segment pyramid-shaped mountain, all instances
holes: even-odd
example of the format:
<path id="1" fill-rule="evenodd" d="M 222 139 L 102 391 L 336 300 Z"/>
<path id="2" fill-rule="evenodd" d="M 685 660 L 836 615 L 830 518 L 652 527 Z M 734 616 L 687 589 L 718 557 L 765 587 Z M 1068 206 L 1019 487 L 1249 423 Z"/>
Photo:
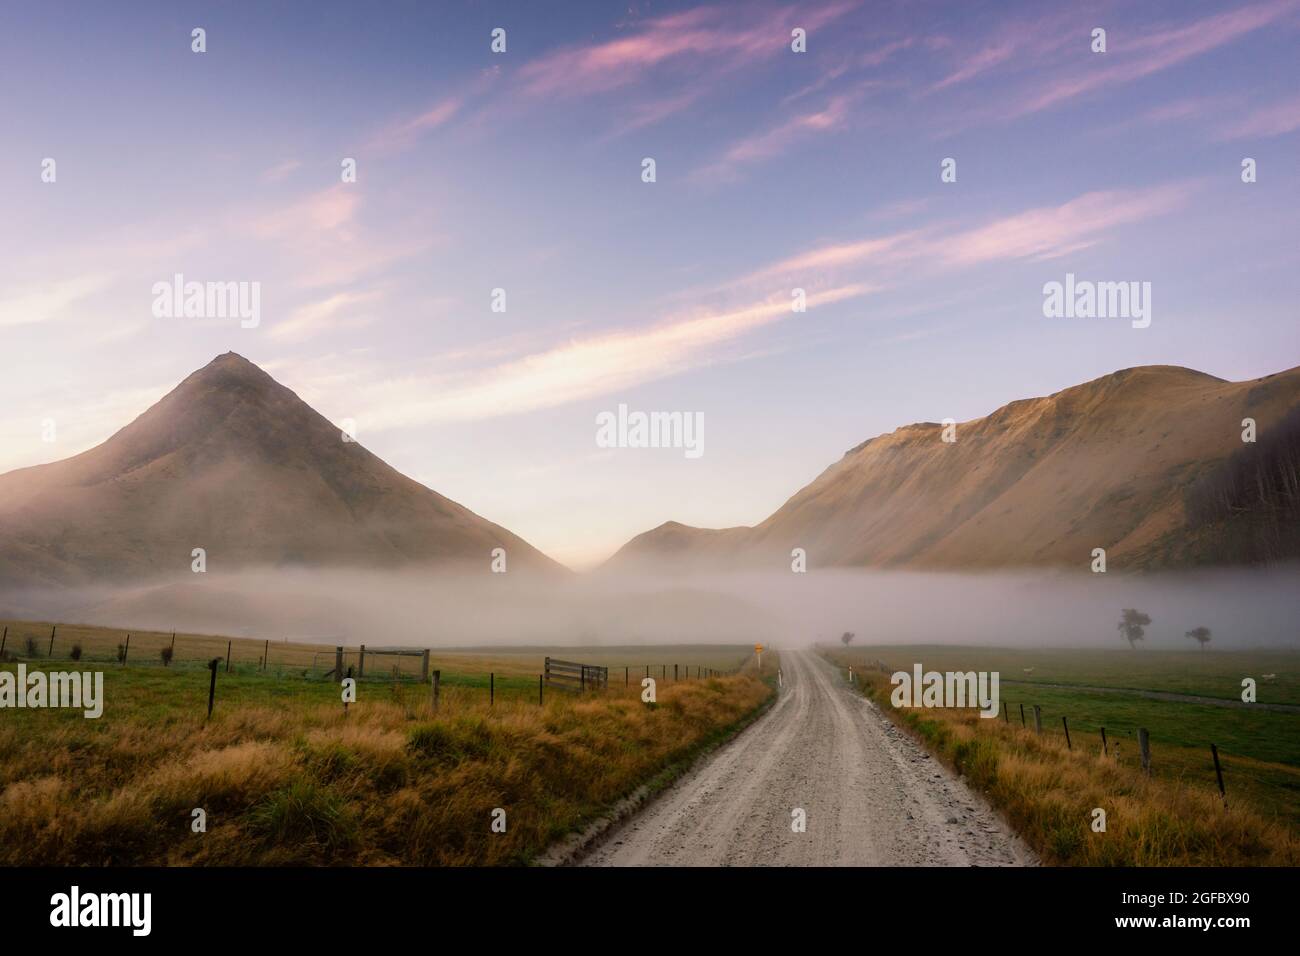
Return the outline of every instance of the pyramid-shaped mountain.
<path id="1" fill-rule="evenodd" d="M 193 548 L 204 548 L 209 571 L 268 566 L 375 568 L 459 563 L 488 569 L 493 548 L 505 548 L 509 569 L 563 569 L 522 539 L 398 472 L 356 442 L 343 441 L 341 430 L 250 361 L 228 352 L 193 374 L 141 416 L 100 445 L 75 457 L 0 475 L 0 585 L 86 585 L 148 579 L 190 572 Z"/>

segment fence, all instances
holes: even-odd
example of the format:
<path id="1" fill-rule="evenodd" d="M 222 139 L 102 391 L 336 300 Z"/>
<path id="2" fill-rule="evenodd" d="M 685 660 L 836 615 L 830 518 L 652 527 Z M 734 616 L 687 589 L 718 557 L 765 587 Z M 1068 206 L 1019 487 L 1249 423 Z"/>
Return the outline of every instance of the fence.
<path id="1" fill-rule="evenodd" d="M 599 666 L 555 659 L 548 656 L 544 661 L 544 687 L 570 691 L 584 692 L 588 690 L 600 690 L 608 687 L 608 668 Z"/>
<path id="2" fill-rule="evenodd" d="M 1122 731 L 1136 747 L 1140 767 L 1143 773 L 1149 777 L 1152 773 L 1151 737 L 1147 728 L 1139 727 Z M 1227 804 L 1226 793 L 1219 748 L 1211 741 L 1209 745 L 1218 790 L 1226 808 Z M 1098 724 L 1098 735 L 1101 756 L 1119 758 L 1118 742 L 1108 738 L 1106 727 Z M 1046 732 L 1043 721 L 1043 709 L 1039 704 L 1030 703 L 1034 734 L 1042 737 Z M 1061 714 L 1060 718 L 1063 735 L 1068 751 L 1074 751 L 1068 715 Z M 1001 702 L 1000 715 L 1005 725 L 1011 725 L 1011 702 L 1004 697 Z M 882 660 L 867 660 L 867 666 L 874 668 L 885 674 L 893 674 L 893 669 Z M 1027 730 L 1029 722 L 1023 701 L 1017 703 L 1021 728 Z M 1076 735 L 1080 731 L 1076 725 Z"/>
<path id="3" fill-rule="evenodd" d="M 426 648 L 362 645 L 352 648 L 339 644 L 327 645 L 150 631 L 116 631 L 106 628 L 12 622 L 0 626 L 0 662 L 15 661 L 54 665 L 108 665 L 112 667 L 169 667 L 175 669 L 212 669 L 213 674 L 262 675 L 278 678 L 339 681 L 348 676 L 363 682 L 430 683 L 432 649 Z M 490 704 L 502 697 L 544 702 L 546 687 L 583 692 L 607 690 L 617 666 L 544 658 L 541 674 L 524 667 L 507 665 L 511 672 L 505 675 L 490 669 L 490 662 L 480 654 L 454 663 L 456 670 L 438 678 L 455 696 L 483 694 Z M 664 683 L 724 676 L 740 672 L 744 664 L 727 670 L 694 663 L 621 665 L 625 686 L 638 685 L 643 674 Z"/>
<path id="4" fill-rule="evenodd" d="M 354 677 L 369 680 L 393 680 L 395 667 L 400 680 L 428 681 L 428 666 L 424 657 L 444 653 L 436 649 L 363 645 L 350 647 L 335 639 L 320 643 L 196 634 L 166 631 L 126 630 L 87 626 L 10 621 L 0 623 L 0 661 L 108 663 L 123 666 L 187 666 L 205 668 L 213 658 L 220 658 L 222 672 L 265 672 L 288 676 L 323 678 L 333 676 L 340 646 L 343 653 L 343 673 L 351 666 Z M 716 668 L 696 663 L 617 664 L 604 662 L 587 666 L 603 668 L 605 681 L 617 681 L 617 672 L 622 669 L 625 685 L 646 675 L 663 682 L 737 674 L 740 668 Z M 473 657 L 494 656 L 480 648 Z M 532 670 L 530 679 L 536 682 L 537 670 Z"/>

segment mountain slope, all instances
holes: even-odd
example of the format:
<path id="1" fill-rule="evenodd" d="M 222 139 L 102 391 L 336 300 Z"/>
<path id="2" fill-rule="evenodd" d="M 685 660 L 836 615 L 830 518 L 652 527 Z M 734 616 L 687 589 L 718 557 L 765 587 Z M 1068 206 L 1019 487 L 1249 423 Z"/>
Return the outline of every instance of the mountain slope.
<path id="1" fill-rule="evenodd" d="M 668 532 L 662 527 L 634 538 L 608 562 L 614 567 L 672 558 L 677 562 L 715 566 L 789 566 L 791 548 L 805 548 L 810 566 L 870 566 L 965 569 L 1040 565 L 1087 568 L 1093 548 L 1105 548 L 1110 566 L 1146 568 L 1214 562 L 1213 538 L 1199 534 L 1189 521 L 1185 499 L 1189 487 L 1211 475 L 1241 449 L 1242 418 L 1255 417 L 1262 437 L 1300 403 L 1300 368 L 1248 382 L 1231 383 L 1183 367 L 1151 366 L 1123 370 L 1042 398 L 1015 401 L 985 417 L 956 425 L 956 442 L 942 442 L 942 425 L 927 422 L 908 426 L 858 445 L 756 527 L 719 533 L 676 525 Z"/>
<path id="2" fill-rule="evenodd" d="M 93 584 L 189 572 L 192 548 L 205 548 L 209 571 L 261 565 L 350 566 L 380 567 L 470 560 L 488 568 L 492 548 L 505 547 L 510 568 L 560 568 L 523 540 L 396 471 L 355 442 L 343 442 L 340 430 L 251 362 L 229 352 L 193 374 L 140 417 L 99 446 L 73 458 L 0 475 L 0 584 Z"/>

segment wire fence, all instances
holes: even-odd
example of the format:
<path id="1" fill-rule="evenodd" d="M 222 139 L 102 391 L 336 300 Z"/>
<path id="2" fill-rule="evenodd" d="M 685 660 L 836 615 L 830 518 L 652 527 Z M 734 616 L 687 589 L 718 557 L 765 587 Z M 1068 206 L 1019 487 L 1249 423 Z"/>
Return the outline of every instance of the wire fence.
<path id="1" fill-rule="evenodd" d="M 1012 701 L 1002 697 L 996 719 L 1005 726 L 1017 727 L 1023 731 L 1032 730 L 1036 737 L 1064 741 L 1067 751 L 1092 751 L 1118 762 L 1125 757 L 1133 761 L 1149 777 L 1153 772 L 1152 739 L 1147 727 L 1138 726 L 1124 727 L 1111 722 L 1109 727 L 1097 720 L 1081 720 L 1072 725 L 1066 713 L 1047 713 L 1042 705 L 1028 701 Z M 1212 763 L 1217 788 L 1226 807 L 1227 799 L 1221 757 L 1223 753 L 1215 743 L 1207 741 L 1208 756 Z M 889 675 L 895 672 L 891 666 L 880 660 L 867 660 L 865 668 Z M 854 680 L 852 666 L 847 670 L 849 681 Z"/>
<path id="2" fill-rule="evenodd" d="M 26 662 L 43 666 L 88 664 L 136 668 L 209 669 L 215 659 L 218 672 L 240 675 L 261 674 L 283 678 L 339 681 L 346 677 L 367 682 L 427 683 L 439 663 L 454 663 L 455 669 L 440 675 L 443 686 L 487 691 L 489 698 L 538 696 L 540 674 L 519 673 L 528 667 L 523 661 L 502 673 L 481 665 L 489 662 L 482 650 L 459 660 L 430 648 L 307 643 L 156 631 L 129 631 L 72 625 L 11 622 L 0 626 L 0 663 Z M 745 666 L 743 661 L 729 668 L 689 662 L 601 665 L 610 686 L 638 687 L 642 677 L 653 677 L 661 684 L 736 674 Z"/>

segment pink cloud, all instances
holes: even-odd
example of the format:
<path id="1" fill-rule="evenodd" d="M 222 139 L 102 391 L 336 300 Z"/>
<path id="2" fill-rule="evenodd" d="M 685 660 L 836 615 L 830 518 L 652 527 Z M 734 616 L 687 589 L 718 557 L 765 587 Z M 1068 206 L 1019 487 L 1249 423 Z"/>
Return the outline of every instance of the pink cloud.
<path id="1" fill-rule="evenodd" d="M 761 328 L 795 316 L 788 291 L 733 308 L 692 311 L 644 328 L 617 331 L 573 340 L 486 368 L 432 378 L 427 374 L 383 381 L 364 390 L 365 420 L 375 429 L 416 426 L 439 421 L 470 421 L 549 408 L 665 378 L 720 360 L 717 348 Z M 810 309 L 864 296 L 874 290 L 868 285 L 852 284 L 810 293 L 807 304 Z"/>
<path id="2" fill-rule="evenodd" d="M 1090 192 L 1059 206 L 1036 208 L 957 235 L 950 240 L 938 243 L 938 251 L 949 261 L 967 265 L 999 260 L 1027 258 L 1044 259 L 1056 257 L 1096 244 L 1107 230 L 1169 212 L 1183 204 L 1192 190 L 1188 184 L 1178 183 L 1147 190 L 1123 190 Z"/>
<path id="3" fill-rule="evenodd" d="M 1199 119 L 1211 114 L 1221 114 L 1233 105 L 1233 100 L 1227 97 L 1216 96 L 1214 97 L 1195 97 L 1178 100 L 1149 110 L 1141 116 L 1143 121 L 1157 123 Z"/>
<path id="4" fill-rule="evenodd" d="M 1016 20 L 1000 24 L 993 39 L 988 42 L 965 42 L 957 46 L 949 40 L 929 45 L 935 50 L 952 49 L 968 51 L 942 79 L 930 86 L 928 92 L 937 92 L 972 81 L 1003 66 L 1026 65 L 1057 57 L 1064 48 L 1077 39 L 1077 17 L 1070 12 L 1028 22 Z"/>
<path id="5" fill-rule="evenodd" d="M 811 32 L 859 6 L 859 0 L 842 1 L 798 10 L 787 7 L 769 7 L 755 17 L 748 9 L 728 6 L 704 7 L 652 19 L 637 26 L 631 35 L 590 45 L 565 47 L 523 66 L 518 74 L 526 93 L 533 96 L 578 96 L 606 92 L 638 83 L 653 69 L 674 62 L 688 63 L 696 70 L 727 69 L 760 57 L 772 57 L 789 50 L 791 28 L 799 26 Z"/>
<path id="6" fill-rule="evenodd" d="M 837 273 L 847 268 L 871 264 L 882 265 L 914 256 L 910 250 L 923 234 L 919 229 L 881 237 L 849 242 L 827 244 L 789 257 L 762 268 L 740 279 L 738 284 L 769 283 L 777 279 L 795 282 L 805 282 L 822 273 Z"/>
<path id="7" fill-rule="evenodd" d="M 812 135 L 838 130 L 844 127 L 852 101 L 857 98 L 852 95 L 841 95 L 832 98 L 822 110 L 792 117 L 763 132 L 744 138 L 727 149 L 720 160 L 697 171 L 693 177 L 702 180 L 711 180 L 729 177 L 735 173 L 737 167 L 762 161 L 784 152 L 801 141 Z"/>
<path id="8" fill-rule="evenodd" d="M 262 238 L 278 238 L 338 232 L 345 229 L 352 221 L 360 201 L 359 196 L 355 189 L 343 184 L 308 195 L 272 212 L 257 215 L 250 224 L 253 231 Z"/>
<path id="9" fill-rule="evenodd" d="M 770 284 L 778 281 L 797 285 L 815 282 L 838 281 L 848 274 L 860 274 L 863 268 L 887 269 L 893 278 L 901 268 L 909 264 L 971 266 L 995 261 L 1054 258 L 1098 243 L 1115 228 L 1171 212 L 1185 204 L 1195 187 L 1192 183 L 1181 182 L 1144 190 L 1092 191 L 1058 206 L 1037 207 L 964 230 L 935 225 L 860 240 L 826 244 L 797 254 L 757 270 L 731 285 Z"/>
<path id="10" fill-rule="evenodd" d="M 443 99 L 421 113 L 409 119 L 392 124 L 379 131 L 370 141 L 367 148 L 379 152 L 386 152 L 404 148 L 410 145 L 426 132 L 442 126 L 455 117 L 461 110 L 464 101 L 458 96 L 451 96 Z"/>
<path id="11" fill-rule="evenodd" d="M 1292 99 L 1257 108 L 1238 121 L 1221 130 L 1218 139 L 1262 138 L 1286 134 L 1300 129 L 1300 96 Z"/>
<path id="12" fill-rule="evenodd" d="M 980 49 L 946 77 L 932 86 L 931 90 L 936 91 L 968 81 L 1009 60 L 1020 49 L 1020 43 L 1009 38 L 991 46 Z"/>
<path id="13" fill-rule="evenodd" d="M 911 48 L 920 42 L 915 36 L 887 42 L 856 56 L 846 58 L 821 74 L 815 81 L 784 97 L 782 103 L 787 104 L 821 90 L 844 75 L 881 66 L 900 52 Z"/>
<path id="14" fill-rule="evenodd" d="M 1274 0 L 1202 18 L 1180 27 L 1157 30 L 1129 39 L 1117 34 L 1111 38 L 1109 53 L 1091 55 L 1102 62 L 1090 64 L 1088 69 L 1037 90 L 1014 106 L 1007 115 L 1014 117 L 1034 113 L 1095 90 L 1131 82 L 1167 69 L 1227 44 L 1277 21 L 1300 7 L 1298 0 Z"/>

